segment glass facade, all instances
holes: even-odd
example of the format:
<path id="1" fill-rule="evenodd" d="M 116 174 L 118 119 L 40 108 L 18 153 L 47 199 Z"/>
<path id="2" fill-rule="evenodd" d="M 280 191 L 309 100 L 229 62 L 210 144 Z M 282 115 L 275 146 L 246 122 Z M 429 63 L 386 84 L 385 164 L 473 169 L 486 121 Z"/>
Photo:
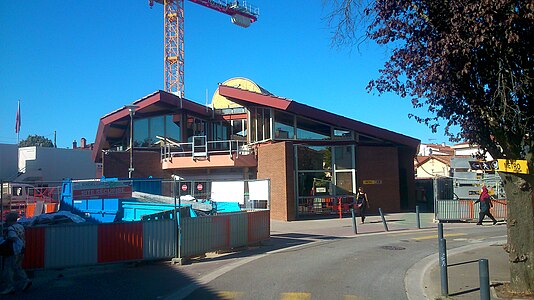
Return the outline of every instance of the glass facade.
<path id="1" fill-rule="evenodd" d="M 297 139 L 302 140 L 326 140 L 330 139 L 331 135 L 331 127 L 322 123 L 312 121 L 308 119 L 297 117 Z"/>
<path id="2" fill-rule="evenodd" d="M 251 142 L 258 142 L 267 140 L 271 139 L 271 109 L 269 108 L 252 107 L 250 109 L 251 129 L 250 127 L 251 137 Z"/>
<path id="3" fill-rule="evenodd" d="M 275 111 L 274 116 L 274 139 L 295 139 L 295 130 L 294 128 L 295 124 L 294 120 L 294 116 L 290 114 L 281 112 L 279 111 Z"/>
<path id="4" fill-rule="evenodd" d="M 299 216 L 345 212 L 349 210 L 354 200 L 356 176 L 355 155 L 355 148 L 353 145 L 335 146 L 318 146 L 296 145 L 295 149 L 297 176 L 296 186 L 298 199 L 297 206 Z"/>
<path id="5" fill-rule="evenodd" d="M 163 140 L 166 137 L 178 142 L 181 140 L 181 135 L 180 124 L 173 122 L 173 115 L 162 115 L 153 117 L 138 119 L 134 119 L 133 130 L 134 135 L 133 137 L 134 147 L 159 147 L 159 142 Z"/>

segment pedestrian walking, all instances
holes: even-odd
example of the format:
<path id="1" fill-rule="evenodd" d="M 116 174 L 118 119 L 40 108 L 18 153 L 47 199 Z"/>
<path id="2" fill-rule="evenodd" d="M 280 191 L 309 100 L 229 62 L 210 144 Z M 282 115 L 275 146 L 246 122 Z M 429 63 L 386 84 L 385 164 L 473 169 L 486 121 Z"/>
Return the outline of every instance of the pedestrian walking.
<path id="1" fill-rule="evenodd" d="M 366 213 L 366 209 L 370 207 L 369 204 L 368 198 L 366 193 L 364 192 L 362 187 L 359 187 L 358 192 L 356 198 L 356 203 L 359 210 L 359 212 L 361 219 L 361 224 L 364 224 L 365 220 Z"/>
<path id="2" fill-rule="evenodd" d="M 490 208 L 494 206 L 493 205 L 491 201 L 491 197 L 488 192 L 486 186 L 482 186 L 482 187 L 479 199 L 474 202 L 476 205 L 476 203 L 480 203 L 480 207 L 479 218 L 477 224 L 478 225 L 482 225 L 483 219 L 484 221 L 485 216 L 488 216 L 492 221 L 493 219 L 493 225 L 497 225 L 497 221 L 492 214 L 491 215 Z"/>
<path id="3" fill-rule="evenodd" d="M 9 212 L 6 216 L 6 222 L 7 226 L 5 239 L 11 241 L 13 246 L 13 255 L 5 256 L 3 258 L 3 269 L 2 276 L 5 283 L 5 287 L 0 293 L 2 295 L 10 294 L 15 292 L 15 283 L 21 283 L 21 288 L 24 292 L 31 286 L 31 282 L 22 267 L 22 262 L 24 257 L 25 243 L 24 227 L 20 224 L 17 223 L 18 215 L 16 212 Z"/>

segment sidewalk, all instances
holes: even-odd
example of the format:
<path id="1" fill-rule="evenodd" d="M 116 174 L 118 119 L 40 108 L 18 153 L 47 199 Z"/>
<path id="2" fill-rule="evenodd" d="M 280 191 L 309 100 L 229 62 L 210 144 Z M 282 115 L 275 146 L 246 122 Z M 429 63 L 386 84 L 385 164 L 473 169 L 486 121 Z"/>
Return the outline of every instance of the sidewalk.
<path id="1" fill-rule="evenodd" d="M 508 262 L 508 256 L 502 247 L 507 241 L 503 240 L 497 242 L 485 243 L 465 247 L 461 247 L 448 253 L 447 264 L 449 298 L 441 296 L 441 281 L 440 270 L 437 262 L 438 258 L 436 256 L 432 267 L 426 270 L 424 284 L 425 292 L 429 299 L 455 299 L 459 300 L 480 299 L 479 262 L 480 259 L 487 259 L 489 267 L 490 286 L 500 282 L 510 281 L 510 274 Z M 496 295 L 495 291 L 491 291 L 492 299 L 499 299 Z"/>

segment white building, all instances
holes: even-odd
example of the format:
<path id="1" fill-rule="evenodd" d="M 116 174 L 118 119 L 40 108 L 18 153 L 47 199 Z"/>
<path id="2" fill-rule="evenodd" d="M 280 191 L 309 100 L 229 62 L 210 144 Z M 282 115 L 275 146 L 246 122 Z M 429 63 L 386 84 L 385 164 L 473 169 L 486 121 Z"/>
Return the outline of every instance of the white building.
<path id="1" fill-rule="evenodd" d="M 64 178 L 79 179 L 86 179 L 95 178 L 96 174 L 96 165 L 92 159 L 92 151 L 77 149 L 69 149 L 31 146 L 19 148 L 18 169 L 22 174 L 15 180 L 20 182 L 25 181 L 33 182 L 37 181 L 52 182 L 61 182 Z"/>

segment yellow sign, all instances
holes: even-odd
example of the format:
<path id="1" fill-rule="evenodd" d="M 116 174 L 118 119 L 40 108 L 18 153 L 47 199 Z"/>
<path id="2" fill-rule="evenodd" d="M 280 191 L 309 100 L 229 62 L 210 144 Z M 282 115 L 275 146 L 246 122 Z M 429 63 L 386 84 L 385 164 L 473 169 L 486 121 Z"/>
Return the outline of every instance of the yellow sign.
<path id="1" fill-rule="evenodd" d="M 529 174 L 528 165 L 526 160 L 501 159 L 498 159 L 498 167 L 497 171 L 512 173 Z"/>
<path id="2" fill-rule="evenodd" d="M 363 180 L 363 184 L 367 185 L 374 184 L 382 184 L 382 180 Z"/>

